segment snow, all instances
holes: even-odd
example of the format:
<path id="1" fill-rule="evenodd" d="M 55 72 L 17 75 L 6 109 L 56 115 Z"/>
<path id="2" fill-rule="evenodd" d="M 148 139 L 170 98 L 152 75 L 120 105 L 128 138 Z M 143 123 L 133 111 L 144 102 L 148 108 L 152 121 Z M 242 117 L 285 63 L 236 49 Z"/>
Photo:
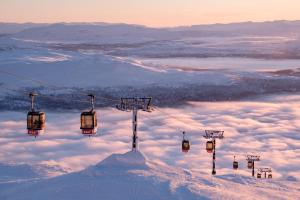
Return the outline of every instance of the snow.
<path id="1" fill-rule="evenodd" d="M 72 56 L 69 56 L 64 54 L 56 53 L 52 53 L 52 56 L 27 56 L 23 57 L 23 60 L 26 61 L 30 61 L 45 62 L 50 63 L 57 62 L 66 61 L 72 58 L 70 57 Z"/>
<path id="2" fill-rule="evenodd" d="M 275 54 L 283 55 L 298 48 L 298 40 L 296 36 L 285 35 L 280 32 L 276 35 L 269 34 L 254 36 L 250 35 L 224 36 L 213 35 L 203 37 L 186 35 L 170 29 L 156 29 L 133 25 L 115 24 L 62 23 L 30 28 L 13 35 L 0 38 L 0 67 L 2 72 L 0 76 L 0 83 L 5 87 L 17 89 L 27 87 L 40 87 L 39 80 L 50 85 L 55 85 L 64 92 L 71 88 L 113 88 L 136 87 L 143 88 L 158 86 L 173 88 L 192 85 L 203 86 L 229 86 L 236 83 L 242 85 L 239 81 L 252 79 L 269 80 L 285 79 L 290 83 L 294 83 L 295 77 L 291 78 L 284 75 L 268 73 L 278 70 L 287 69 L 296 69 L 300 67 L 299 59 L 288 59 L 284 55 L 281 59 L 261 56 L 268 59 L 251 59 L 252 54 L 256 55 Z M 4 72 L 10 72 L 29 80 L 21 80 Z M 236 24 L 232 27 L 245 26 L 242 24 Z M 239 88 L 246 93 L 248 88 Z M 190 27 L 191 31 L 200 27 Z M 294 21 L 294 27 L 299 26 Z M 177 36 L 171 36 L 170 31 Z M 293 58 L 298 58 L 295 54 Z"/>
<path id="3" fill-rule="evenodd" d="M 150 199 L 180 199 L 187 195 L 191 197 L 188 191 L 178 193 L 178 194 L 170 189 L 167 180 L 160 180 L 161 177 L 156 177 L 147 167 L 145 157 L 139 152 L 129 152 L 125 154 L 115 154 L 107 158 L 103 161 L 96 165 L 80 172 L 73 173 L 50 179 L 25 184 L 20 186 L 12 187 L 10 189 L 6 190 L 1 193 L 1 198 L 16 199 L 55 199 L 112 199 Z M 16 195 L 19 191 L 23 191 L 21 195 Z M 38 187 L 38 191 L 34 189 Z M 34 193 L 30 191 L 35 190 Z"/>
<path id="4" fill-rule="evenodd" d="M 48 85 L 54 85 L 58 87 L 78 87 L 82 88 L 89 87 L 98 87 L 102 88 L 109 87 L 144 86 L 158 85 L 165 86 L 174 86 L 183 85 L 191 83 L 220 84 L 218 83 L 227 84 L 231 82 L 231 75 L 225 74 L 216 74 L 211 72 L 191 74 L 173 70 L 168 70 L 164 72 L 145 67 L 124 59 L 120 59 L 113 57 L 97 53 L 73 52 L 69 52 L 56 50 L 51 50 L 27 44 L 26 49 L 20 48 L 12 51 L 6 51 L 0 55 L 0 67 L 2 72 L 9 72 L 22 77 L 26 77 L 27 80 L 18 80 L 21 78 L 1 73 L 0 76 L 1 78 L 0 83 L 2 83 L 7 87 L 15 88 L 30 87 L 37 87 L 41 85 L 37 83 L 40 80 Z M 35 82 L 30 80 L 37 80 Z"/>
<path id="5" fill-rule="evenodd" d="M 82 171 L 47 179 L 31 181 L 21 184 L 8 183 L 9 189 L 4 183 L 0 184 L 0 195 L 1 199 L 23 200 L 48 199 L 106 199 L 115 200 L 122 199 L 126 200 L 133 199 L 192 199 L 242 199 L 271 199 L 300 198 L 299 188 L 290 182 L 282 181 L 260 180 L 232 174 L 213 177 L 176 168 L 148 161 L 139 151 L 132 151 L 124 154 L 114 154 L 97 164 Z"/>
<path id="6" fill-rule="evenodd" d="M 125 154 L 114 154 L 104 160 L 99 164 L 98 163 L 97 167 L 105 167 L 109 168 L 113 167 L 122 168 L 132 167 L 137 168 L 146 168 L 146 160 L 144 156 L 141 152 L 137 151 L 130 151 L 132 152 L 128 152 Z"/>
<path id="7" fill-rule="evenodd" d="M 139 59 L 140 63 L 149 66 L 163 66 L 163 68 L 169 68 L 180 69 L 195 72 L 201 70 L 220 70 L 224 71 L 224 70 L 228 71 L 229 70 L 233 72 L 241 71 L 254 72 L 270 72 L 275 70 L 290 69 L 300 69 L 300 61 L 295 59 L 293 60 L 285 59 L 287 60 L 262 59 L 240 58 L 162 58 L 158 59 L 157 57 L 152 59 Z"/>

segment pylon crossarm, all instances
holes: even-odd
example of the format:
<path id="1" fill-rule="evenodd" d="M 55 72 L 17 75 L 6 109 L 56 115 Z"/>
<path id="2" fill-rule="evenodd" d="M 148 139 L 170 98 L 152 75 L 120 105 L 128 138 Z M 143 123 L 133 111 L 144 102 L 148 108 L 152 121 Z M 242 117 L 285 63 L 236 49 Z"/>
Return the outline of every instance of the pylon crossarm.
<path id="1" fill-rule="evenodd" d="M 260 156 L 254 155 L 247 155 L 246 158 L 247 156 L 246 160 L 249 161 L 260 161 Z"/>
<path id="2" fill-rule="evenodd" d="M 121 100 L 120 104 L 117 105 L 116 108 L 122 111 L 130 111 L 134 109 L 135 108 L 139 110 L 146 111 L 146 112 L 150 112 L 154 109 L 150 106 L 152 98 L 150 97 L 145 97 L 141 98 L 121 98 Z"/>
<path id="3" fill-rule="evenodd" d="M 207 139 L 223 139 L 224 137 L 224 131 L 210 130 L 205 130 L 205 135 L 203 137 Z"/>
<path id="4" fill-rule="evenodd" d="M 134 97 L 132 98 L 121 98 L 120 104 L 116 105 L 116 107 L 118 110 L 125 111 L 132 111 L 132 129 L 133 133 L 132 142 L 132 150 L 135 151 L 138 149 L 138 139 L 137 122 L 138 110 L 146 111 L 147 112 L 151 112 L 151 110 L 152 110 L 150 105 L 151 103 L 151 97 L 144 97 L 140 98 Z"/>
<path id="5" fill-rule="evenodd" d="M 259 168 L 258 171 L 262 173 L 266 173 L 264 172 L 271 173 L 272 171 L 272 169 L 270 168 Z"/>

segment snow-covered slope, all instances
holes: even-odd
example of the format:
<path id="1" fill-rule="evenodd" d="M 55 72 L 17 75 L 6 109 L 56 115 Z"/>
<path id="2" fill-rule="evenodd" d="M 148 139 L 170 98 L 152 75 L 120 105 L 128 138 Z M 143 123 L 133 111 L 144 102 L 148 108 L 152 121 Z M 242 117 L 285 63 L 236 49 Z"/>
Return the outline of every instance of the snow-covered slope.
<path id="1" fill-rule="evenodd" d="M 297 73 L 286 74 L 282 73 L 276 73 L 277 70 L 294 69 L 300 68 L 300 60 L 265 60 L 238 58 L 185 58 L 145 59 L 132 56 L 140 49 L 135 47 L 126 50 L 129 55 L 125 57 L 110 55 L 109 50 L 96 49 L 105 47 L 80 45 L 70 49 L 65 49 L 65 45 L 53 47 L 49 47 L 48 44 L 27 42 L 3 36 L 0 40 L 0 84 L 4 92 L 0 94 L 5 99 L 1 99 L 0 109 L 24 109 L 25 101 L 24 94 L 31 90 L 48 95 L 64 94 L 68 93 L 72 99 L 81 98 L 84 90 L 90 90 L 98 96 L 104 96 L 116 99 L 126 96 L 151 96 L 161 105 L 170 105 L 181 104 L 187 101 L 207 100 L 211 101 L 237 99 L 245 96 L 284 92 L 293 92 L 300 91 L 300 80 Z M 146 45 L 144 50 L 140 51 L 157 54 L 161 51 L 166 52 L 172 51 L 172 46 L 163 47 Z M 48 102 L 52 99 L 44 99 L 41 106 L 51 108 L 64 108 L 65 104 L 56 100 Z M 117 53 L 127 48 L 115 47 Z M 12 93 L 11 89 L 16 90 L 14 97 L 7 95 Z M 100 106 L 106 106 L 112 103 L 104 102 Z M 11 101 L 11 98 L 18 99 L 18 101 Z M 185 44 L 178 43 L 182 45 L 189 49 Z"/>
<path id="2" fill-rule="evenodd" d="M 87 55 L 76 53 L 60 54 L 56 53 L 39 56 L 40 53 L 33 53 L 33 55 L 28 54 L 22 58 L 24 62 L 19 62 L 12 64 L 1 64 L 1 70 L 15 74 L 21 75 L 29 79 L 41 80 L 52 85 L 60 87 L 78 87 L 82 88 L 87 87 L 99 87 L 142 86 L 155 84 L 156 85 L 178 85 L 186 83 L 215 82 L 215 80 L 208 78 L 209 72 L 204 75 L 198 74 L 185 74 L 174 71 L 165 72 L 154 71 L 140 67 L 135 66 L 129 63 L 126 63 L 111 59 L 102 55 Z M 4 77 L 1 73 L 1 83 L 11 86 L 18 84 L 15 77 L 7 75 Z M 39 86 L 39 83 L 26 80 L 19 82 L 19 86 Z M 219 74 L 218 81 L 225 80 L 226 83 L 226 75 Z"/>
<path id="3" fill-rule="evenodd" d="M 0 173 L 0 183 L 25 182 L 29 180 L 35 180 L 48 177 L 57 176 L 63 174 L 67 172 L 67 170 L 60 167 L 61 166 L 55 165 L 38 164 L 32 165 L 28 164 L 24 164 L 8 163 L 9 164 L 0 163 L 0 171 L 3 173 Z"/>
<path id="4" fill-rule="evenodd" d="M 9 184 L 8 188 L 6 184 L 0 184 L 0 198 L 14 200 L 30 200 L 47 199 L 65 200 L 70 199 L 74 200 L 93 199 L 125 200 L 140 199 L 146 200 L 161 199 L 167 200 L 172 199 L 187 199 L 191 200 L 196 199 L 287 199 L 292 197 L 294 199 L 300 198 L 299 186 L 293 185 L 293 182 L 289 182 L 266 180 L 257 180 L 237 175 L 231 175 L 211 177 L 207 175 L 199 174 L 184 170 L 148 161 L 141 152 L 132 152 L 122 154 L 113 154 L 98 164 L 81 171 L 52 178 L 18 184 Z"/>

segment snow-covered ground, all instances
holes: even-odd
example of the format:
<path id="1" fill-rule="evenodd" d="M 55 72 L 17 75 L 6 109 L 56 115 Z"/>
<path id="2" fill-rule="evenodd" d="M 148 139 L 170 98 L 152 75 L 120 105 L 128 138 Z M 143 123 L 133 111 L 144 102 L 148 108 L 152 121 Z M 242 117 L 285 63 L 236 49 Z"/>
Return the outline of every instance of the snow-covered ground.
<path id="1" fill-rule="evenodd" d="M 197 173 L 168 166 L 149 161 L 141 152 L 128 152 L 124 154 L 114 154 L 97 164 L 79 172 L 68 174 L 53 178 L 26 182 L 22 184 L 11 184 L 0 187 L 1 192 L 0 197 L 3 199 L 16 199 L 29 200 L 42 199 L 88 199 L 109 199 L 113 200 L 126 199 L 143 199 L 147 200 L 158 199 L 191 199 L 277 199 L 296 199 L 300 197 L 299 188 L 292 182 L 286 181 L 258 180 L 234 174 L 212 177 L 208 175 Z"/>
<path id="2" fill-rule="evenodd" d="M 116 99 L 125 96 L 152 96 L 156 101 L 158 105 L 166 105 L 183 104 L 187 101 L 199 101 L 234 100 L 249 96 L 287 92 L 300 92 L 300 80 L 299 75 L 300 61 L 296 59 L 269 60 L 244 58 L 151 58 L 145 58 L 132 56 L 124 57 L 113 55 L 106 51 L 96 50 L 89 46 L 85 49 L 73 49 L 69 50 L 50 47 L 43 43 L 34 43 L 6 37 L 1 37 L 0 42 L 4 49 L 0 54 L 0 84 L 2 93 L 0 100 L 2 105 L 0 109 L 18 110 L 23 109 L 26 102 L 24 94 L 31 90 L 35 90 L 45 95 L 64 95 L 68 93 L 70 98 L 82 98 L 83 90 L 88 90 L 99 96 L 104 96 Z M 60 109 L 65 109 L 63 102 L 54 102 L 44 98 L 41 104 L 44 108 L 52 109 L 56 107 Z M 111 105 L 106 102 L 102 103 L 98 101 L 100 107 Z M 18 99 L 13 101 L 10 99 Z"/>
<path id="3" fill-rule="evenodd" d="M 155 58 L 150 59 L 139 59 L 139 62 L 147 66 L 152 66 L 153 68 L 158 67 L 164 69 L 173 68 L 178 70 L 194 72 L 201 71 L 216 70 L 237 71 L 260 72 L 269 72 L 278 70 L 293 69 L 300 69 L 300 61 L 296 59 L 292 60 L 287 59 L 283 60 L 265 59 L 238 58 L 159 58 L 161 59 Z M 134 60 L 134 58 L 131 59 Z"/>

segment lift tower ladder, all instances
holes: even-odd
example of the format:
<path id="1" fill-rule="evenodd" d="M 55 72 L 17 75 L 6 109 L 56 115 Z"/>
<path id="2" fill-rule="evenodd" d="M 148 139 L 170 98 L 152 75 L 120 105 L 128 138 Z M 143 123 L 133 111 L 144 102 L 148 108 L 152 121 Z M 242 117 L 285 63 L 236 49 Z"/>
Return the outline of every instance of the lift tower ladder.
<path id="1" fill-rule="evenodd" d="M 152 98 L 150 97 L 142 97 L 140 98 L 134 97 L 132 98 L 121 98 L 120 105 L 119 103 L 116 107 L 118 110 L 125 111 L 129 112 L 132 111 L 132 127 L 133 131 L 132 144 L 132 151 L 136 151 L 138 149 L 138 145 L 137 126 L 137 118 L 138 110 L 141 110 L 146 112 L 150 112 L 153 110 L 151 106 L 151 102 Z"/>

